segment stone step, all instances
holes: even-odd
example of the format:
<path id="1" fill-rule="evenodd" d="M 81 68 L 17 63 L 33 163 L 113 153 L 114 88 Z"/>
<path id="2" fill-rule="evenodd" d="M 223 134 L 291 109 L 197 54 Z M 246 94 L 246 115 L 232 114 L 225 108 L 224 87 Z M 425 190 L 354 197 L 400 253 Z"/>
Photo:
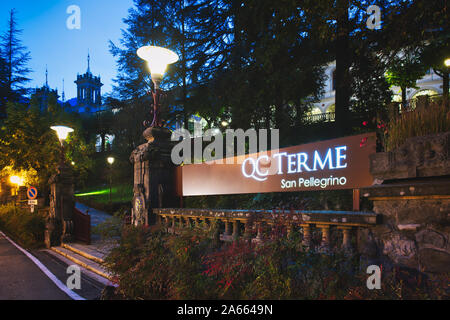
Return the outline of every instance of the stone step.
<path id="1" fill-rule="evenodd" d="M 96 250 L 89 248 L 86 246 L 79 245 L 75 243 L 67 244 L 63 243 L 61 246 L 64 248 L 95 262 L 99 264 L 103 264 L 104 262 L 104 254 Z"/>
<path id="2" fill-rule="evenodd" d="M 64 247 L 60 246 L 61 247 L 52 247 L 51 250 L 66 258 L 70 260 L 76 264 L 97 274 L 107 279 L 112 280 L 112 275 L 106 271 L 104 267 L 99 263 L 91 259 L 89 259 L 75 252 Z"/>

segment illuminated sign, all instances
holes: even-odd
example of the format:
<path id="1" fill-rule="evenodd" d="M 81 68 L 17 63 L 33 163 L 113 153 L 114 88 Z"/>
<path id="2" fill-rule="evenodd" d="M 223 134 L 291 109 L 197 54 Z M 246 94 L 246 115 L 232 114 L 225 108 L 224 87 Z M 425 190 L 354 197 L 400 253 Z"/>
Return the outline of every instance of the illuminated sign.
<path id="1" fill-rule="evenodd" d="M 206 164 L 208 163 L 188 165 L 181 167 L 181 187 L 183 196 L 232 194 L 251 193 L 304 191 L 318 190 L 355 189 L 372 185 L 373 179 L 369 171 L 369 156 L 376 152 L 376 137 L 374 133 L 366 134 L 324 141 L 274 150 L 263 153 L 234 157 L 233 164 L 226 164 L 229 160 L 222 163 Z"/>

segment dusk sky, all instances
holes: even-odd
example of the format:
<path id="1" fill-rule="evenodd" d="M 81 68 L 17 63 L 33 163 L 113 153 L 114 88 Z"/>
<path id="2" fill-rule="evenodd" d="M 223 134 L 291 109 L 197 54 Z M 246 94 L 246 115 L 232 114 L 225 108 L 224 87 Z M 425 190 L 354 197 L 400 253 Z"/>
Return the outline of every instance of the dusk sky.
<path id="1" fill-rule="evenodd" d="M 112 88 L 112 81 L 116 74 L 116 65 L 115 60 L 109 52 L 108 42 L 111 40 L 118 45 L 122 30 L 127 27 L 122 21 L 128 14 L 128 9 L 133 6 L 133 0 L 76 0 L 15 0 L 13 1 L 0 1 L 0 32 L 5 32 L 10 9 L 15 8 L 17 12 L 17 20 L 19 29 L 24 29 L 20 38 L 31 53 L 31 60 L 28 66 L 34 71 L 28 76 L 33 80 L 29 83 L 30 87 L 41 87 L 45 82 L 45 69 L 48 64 L 49 80 L 49 87 L 58 88 L 58 92 L 61 96 L 63 77 L 65 81 L 65 95 L 67 100 L 76 96 L 76 86 L 74 82 L 78 73 L 85 73 L 87 68 L 87 55 L 89 49 L 91 57 L 91 72 L 95 75 L 100 75 L 103 85 L 102 94 L 110 92 Z M 69 30 L 65 23 L 71 14 L 65 13 L 70 5 L 77 5 L 81 10 L 81 30 Z"/>

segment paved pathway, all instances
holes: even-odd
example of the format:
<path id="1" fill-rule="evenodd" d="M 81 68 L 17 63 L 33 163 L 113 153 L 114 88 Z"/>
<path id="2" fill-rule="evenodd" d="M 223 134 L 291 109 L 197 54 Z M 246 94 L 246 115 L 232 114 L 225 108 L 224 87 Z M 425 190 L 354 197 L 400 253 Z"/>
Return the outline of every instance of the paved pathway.
<path id="1" fill-rule="evenodd" d="M 19 250 L 0 234 L 0 300 L 70 300 L 70 298 L 63 292 L 23 253 Z"/>
<path id="2" fill-rule="evenodd" d="M 79 250 L 83 251 L 99 258 L 104 258 L 116 244 L 114 241 L 105 241 L 101 240 L 100 235 L 92 233 L 91 236 L 91 245 L 87 245 L 76 243 L 70 244 L 74 247 Z M 92 208 L 80 203 L 76 203 L 76 208 L 84 213 L 88 213 L 91 217 L 91 229 L 100 224 L 104 222 L 112 217 L 111 215 L 105 212 Z"/>
<path id="3" fill-rule="evenodd" d="M 111 216 L 111 215 L 105 212 L 92 208 L 89 207 L 83 204 L 77 202 L 76 204 L 76 208 L 84 213 L 88 213 L 91 217 L 91 226 L 94 227 L 112 217 Z"/>

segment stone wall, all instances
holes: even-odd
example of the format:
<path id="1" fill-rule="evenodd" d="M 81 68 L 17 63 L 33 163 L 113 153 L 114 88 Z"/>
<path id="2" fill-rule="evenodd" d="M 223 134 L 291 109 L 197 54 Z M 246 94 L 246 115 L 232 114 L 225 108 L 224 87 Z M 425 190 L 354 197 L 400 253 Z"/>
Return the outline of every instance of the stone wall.
<path id="1" fill-rule="evenodd" d="M 361 190 L 362 195 L 373 201 L 373 208 L 374 212 L 382 215 L 382 223 L 375 227 L 360 231 L 358 236 L 359 249 L 368 263 L 390 265 L 396 264 L 416 269 L 424 272 L 439 273 L 450 272 L 450 162 L 449 151 L 450 132 L 441 134 L 408 139 L 402 147 L 392 152 L 375 154 L 371 158 L 371 171 L 377 181 L 383 183 Z"/>

